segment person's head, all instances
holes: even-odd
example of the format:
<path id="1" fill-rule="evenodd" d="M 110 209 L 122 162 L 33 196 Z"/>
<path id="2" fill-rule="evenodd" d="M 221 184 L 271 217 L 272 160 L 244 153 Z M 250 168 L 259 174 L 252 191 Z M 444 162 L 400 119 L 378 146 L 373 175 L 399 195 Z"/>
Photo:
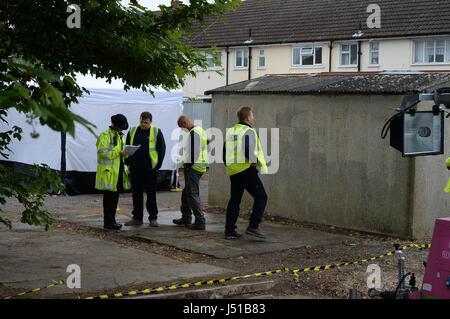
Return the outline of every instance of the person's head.
<path id="1" fill-rule="evenodd" d="M 188 117 L 190 116 L 185 115 L 181 115 L 178 119 L 178 121 L 177 122 L 179 127 L 183 129 L 190 130 L 194 125 L 193 121 Z"/>
<path id="2" fill-rule="evenodd" d="M 245 106 L 243 106 L 238 109 L 237 114 L 238 120 L 241 122 L 243 122 L 253 126 L 255 121 L 254 118 L 254 116 L 251 107 Z"/>
<path id="3" fill-rule="evenodd" d="M 142 112 L 140 116 L 140 127 L 142 130 L 146 130 L 150 128 L 152 121 L 152 114 L 149 112 Z"/>
<path id="4" fill-rule="evenodd" d="M 128 124 L 127 119 L 124 115 L 120 114 L 116 114 L 111 117 L 112 128 L 120 133 L 123 129 L 124 130 L 128 129 Z"/>

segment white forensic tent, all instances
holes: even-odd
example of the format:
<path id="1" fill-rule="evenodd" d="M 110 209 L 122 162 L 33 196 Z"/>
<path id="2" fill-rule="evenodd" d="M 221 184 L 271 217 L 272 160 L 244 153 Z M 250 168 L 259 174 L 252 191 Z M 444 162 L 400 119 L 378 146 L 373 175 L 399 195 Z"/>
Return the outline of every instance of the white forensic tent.
<path id="1" fill-rule="evenodd" d="M 70 111 L 84 118 L 96 126 L 94 131 L 97 136 L 111 124 L 111 116 L 118 113 L 124 114 L 127 118 L 130 128 L 139 125 L 140 114 L 145 111 L 149 111 L 153 117 L 152 124 L 161 129 L 166 143 L 166 154 L 160 171 L 167 171 L 171 177 L 177 168 L 177 164 L 172 160 L 171 151 L 177 144 L 180 130 L 177 125 L 177 119 L 183 113 L 182 91 L 154 91 L 154 98 L 150 93 L 134 90 L 125 91 L 121 89 L 107 88 L 99 88 L 97 89 L 88 89 L 91 95 L 85 95 L 79 99 L 79 104 L 71 104 Z M 12 151 L 8 159 L 0 158 L 0 160 L 24 164 L 48 164 L 52 169 L 61 170 L 61 134 L 50 129 L 46 126 L 42 126 L 35 120 L 35 129 L 39 134 L 39 138 L 33 138 L 29 135 L 33 130 L 32 126 L 26 123 L 26 116 L 17 112 L 15 109 L 10 109 L 7 118 L 8 124 L 0 122 L 0 131 L 5 132 L 15 125 L 23 128 L 23 138 L 20 142 L 15 140 L 8 146 Z M 66 164 L 67 177 L 66 184 L 69 188 L 75 184 L 85 184 L 88 174 L 92 188 L 97 164 L 96 149 L 96 137 L 83 126 L 76 123 L 75 139 L 68 134 L 66 138 Z M 75 190 L 71 193 L 78 193 L 87 191 Z M 75 179 L 84 180 L 77 183 Z M 177 136 L 175 140 L 171 138 Z M 79 190 L 79 186 L 74 188 Z"/>

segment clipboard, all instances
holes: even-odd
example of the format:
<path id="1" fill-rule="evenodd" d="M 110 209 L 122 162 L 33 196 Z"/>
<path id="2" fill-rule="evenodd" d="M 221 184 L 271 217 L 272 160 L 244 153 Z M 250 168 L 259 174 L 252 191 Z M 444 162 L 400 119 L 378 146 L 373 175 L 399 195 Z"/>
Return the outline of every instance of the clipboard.
<path id="1" fill-rule="evenodd" d="M 141 146 L 141 145 L 136 146 L 132 145 L 125 145 L 125 149 L 124 150 L 125 152 L 129 152 L 129 156 L 133 155 Z"/>

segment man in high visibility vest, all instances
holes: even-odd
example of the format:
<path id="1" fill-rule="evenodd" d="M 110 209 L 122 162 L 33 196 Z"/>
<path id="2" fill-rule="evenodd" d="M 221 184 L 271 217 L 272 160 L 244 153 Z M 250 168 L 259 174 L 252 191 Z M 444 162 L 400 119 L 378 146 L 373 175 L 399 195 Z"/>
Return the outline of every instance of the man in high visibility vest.
<path id="1" fill-rule="evenodd" d="M 149 226 L 154 227 L 159 226 L 157 220 L 158 211 L 156 198 L 157 182 L 157 172 L 161 167 L 165 155 L 166 149 L 164 137 L 160 129 L 152 125 L 152 114 L 149 112 L 143 112 L 140 116 L 140 125 L 131 128 L 128 133 L 126 141 L 128 145 L 140 145 L 140 147 L 136 152 L 125 159 L 125 164 L 129 166 L 132 188 L 132 194 L 133 204 L 132 219 L 124 224 L 127 226 L 143 225 L 143 199 L 144 189 L 147 195 L 146 208 L 149 214 Z"/>
<path id="2" fill-rule="evenodd" d="M 227 207 L 225 231 L 225 239 L 232 239 L 240 238 L 243 235 L 236 232 L 236 223 L 239 215 L 240 205 L 244 190 L 247 190 L 254 199 L 253 209 L 250 219 L 249 225 L 246 230 L 246 234 L 261 238 L 266 238 L 259 228 L 267 201 L 267 195 L 258 174 L 257 166 L 264 173 L 268 172 L 259 138 L 254 127 L 254 116 L 251 108 L 247 106 L 242 106 L 237 112 L 239 123 L 227 131 L 224 146 L 224 161 L 227 173 L 230 177 L 231 185 L 231 196 Z"/>
<path id="3" fill-rule="evenodd" d="M 207 139 L 206 134 L 202 127 L 194 125 L 193 121 L 186 115 L 182 115 L 178 120 L 178 126 L 190 132 L 184 148 L 184 160 L 181 166 L 184 170 L 185 187 L 182 193 L 182 202 L 180 210 L 183 216 L 179 219 L 174 219 L 173 223 L 177 225 L 184 226 L 194 230 L 205 230 L 205 218 L 201 207 L 201 203 L 199 193 L 199 187 L 200 179 L 206 171 L 207 165 Z M 192 225 L 192 213 L 195 217 L 195 221 Z"/>
<path id="4" fill-rule="evenodd" d="M 97 149 L 97 167 L 95 188 L 103 191 L 104 229 L 112 229 L 116 230 L 121 229 L 122 225 L 117 223 L 115 218 L 119 197 L 121 191 L 130 189 L 130 184 L 127 171 L 125 169 L 123 158 L 129 154 L 124 151 L 125 146 L 125 142 L 122 131 L 128 128 L 127 118 L 121 114 L 117 114 L 111 117 L 112 124 L 108 129 L 101 133 L 96 143 Z"/>

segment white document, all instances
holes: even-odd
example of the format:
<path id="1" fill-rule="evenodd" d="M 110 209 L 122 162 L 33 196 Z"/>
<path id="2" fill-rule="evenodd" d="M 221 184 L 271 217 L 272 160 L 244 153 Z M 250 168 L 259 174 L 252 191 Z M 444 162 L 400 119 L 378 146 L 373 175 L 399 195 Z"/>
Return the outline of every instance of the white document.
<path id="1" fill-rule="evenodd" d="M 124 150 L 125 152 L 129 152 L 129 155 L 133 155 L 140 147 L 141 145 L 136 146 L 132 145 L 126 145 Z"/>

